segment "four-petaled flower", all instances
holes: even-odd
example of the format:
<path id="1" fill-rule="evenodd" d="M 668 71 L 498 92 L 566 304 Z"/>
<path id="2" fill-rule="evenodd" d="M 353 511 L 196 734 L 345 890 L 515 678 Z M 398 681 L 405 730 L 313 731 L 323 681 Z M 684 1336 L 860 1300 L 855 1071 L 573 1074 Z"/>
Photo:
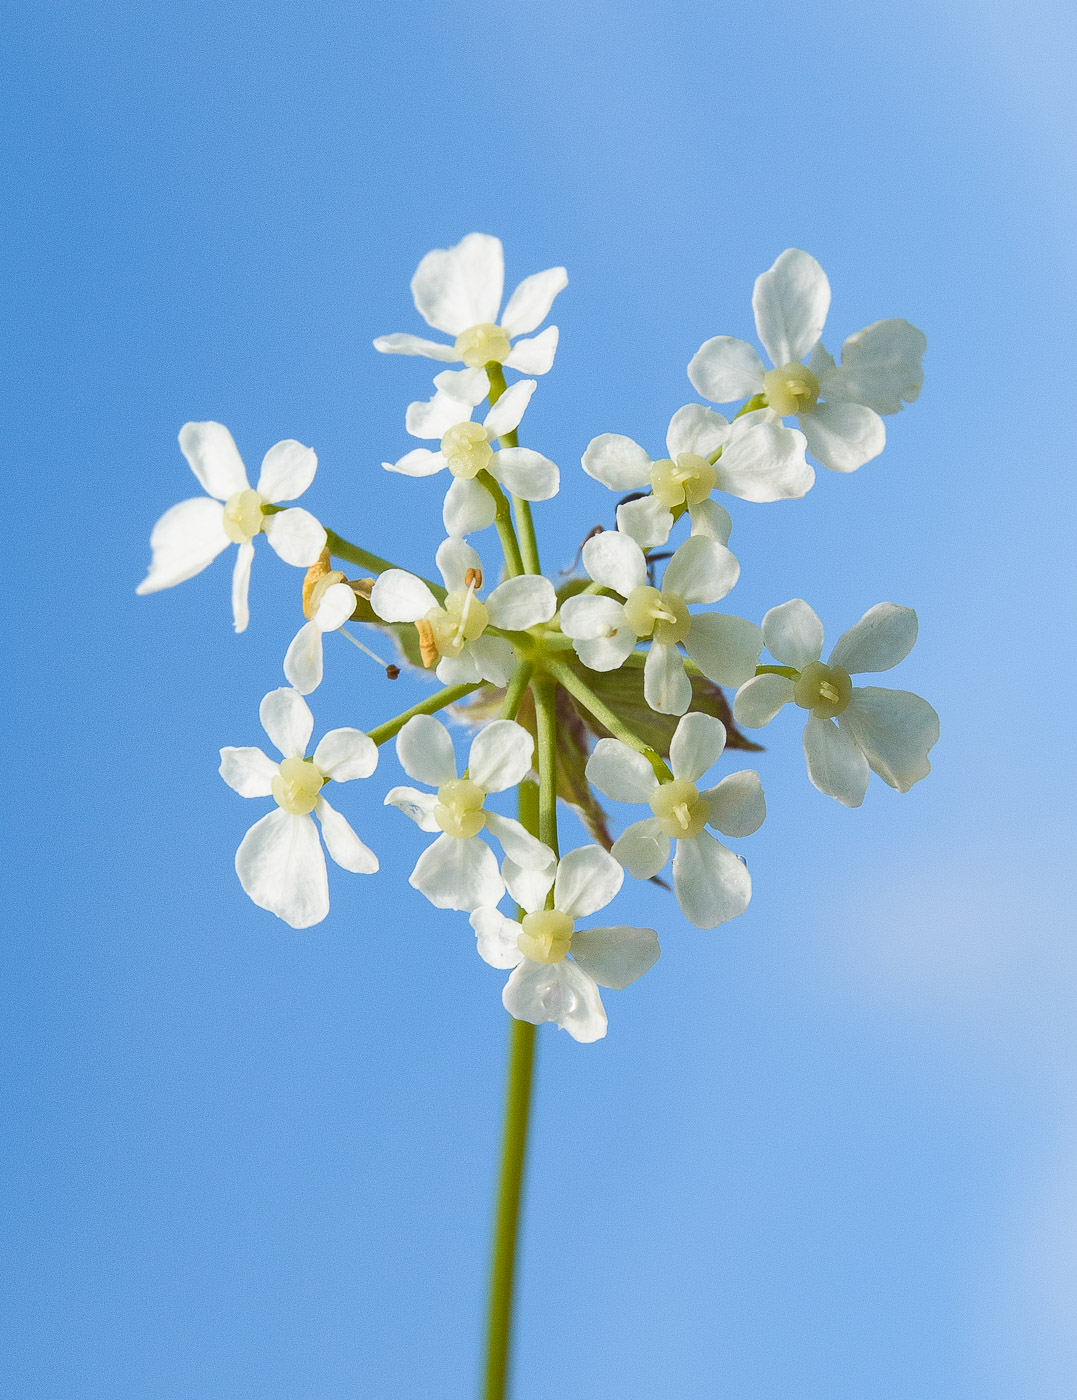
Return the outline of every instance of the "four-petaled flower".
<path id="1" fill-rule="evenodd" d="M 303 611 L 308 620 L 299 630 L 289 646 L 284 659 L 283 668 L 289 684 L 301 694 L 308 695 L 321 684 L 323 672 L 323 637 L 325 632 L 339 630 L 354 614 L 359 597 L 342 572 L 330 568 L 330 553 L 326 550 L 308 571 L 303 590 Z"/>
<path id="2" fill-rule="evenodd" d="M 510 895 L 525 912 L 521 923 L 508 918 L 492 907 L 479 908 L 470 916 L 481 956 L 494 967 L 514 969 L 503 990 L 503 1004 L 513 1017 L 536 1024 L 555 1022 L 578 1042 L 589 1043 L 605 1036 L 608 1024 L 598 987 L 622 990 L 643 975 L 658 960 L 660 949 L 655 930 L 622 926 L 576 929 L 575 922 L 606 906 L 618 892 L 624 879 L 621 865 L 596 845 L 574 849 L 557 862 L 540 869 L 523 869 L 506 860 L 504 872 Z M 552 907 L 546 907 L 552 889 Z"/>
<path id="3" fill-rule="evenodd" d="M 236 852 L 235 867 L 244 890 L 254 902 L 296 928 L 306 928 L 323 920 L 329 911 L 327 870 L 312 812 L 318 819 L 326 846 L 337 865 L 358 874 L 378 871 L 377 857 L 360 840 L 347 821 L 320 795 L 327 781 L 342 782 L 371 776 L 377 766 L 378 750 L 367 734 L 349 727 L 326 732 L 309 760 L 304 757 L 313 729 L 313 717 L 304 699 L 293 689 L 279 688 L 264 696 L 259 713 L 263 728 L 284 757 L 278 764 L 257 747 L 222 747 L 219 773 L 234 791 L 247 798 L 273 796 L 278 808 L 258 821 L 247 833 Z"/>
<path id="4" fill-rule="evenodd" d="M 930 771 L 929 751 L 939 737 L 939 718 L 931 704 L 913 693 L 876 687 L 852 687 L 851 674 L 889 670 L 907 656 L 916 641 L 918 626 L 915 610 L 890 603 L 876 604 L 839 638 L 826 663 L 820 661 L 824 640 L 823 625 L 814 610 L 802 599 L 794 599 L 767 612 L 761 626 L 767 648 L 788 674 L 776 670 L 758 675 L 739 688 L 733 705 L 736 722 L 754 728 L 765 726 L 790 700 L 810 713 L 802 738 L 809 778 L 816 788 L 847 806 L 858 807 L 865 798 L 870 768 L 897 791 L 906 792 Z"/>

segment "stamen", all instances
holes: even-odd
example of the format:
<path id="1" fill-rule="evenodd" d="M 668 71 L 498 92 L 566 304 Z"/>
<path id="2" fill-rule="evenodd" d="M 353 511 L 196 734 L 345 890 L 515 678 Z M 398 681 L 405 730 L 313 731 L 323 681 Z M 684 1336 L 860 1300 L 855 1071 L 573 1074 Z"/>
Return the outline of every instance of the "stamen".
<path id="1" fill-rule="evenodd" d="M 476 587 L 481 585 L 481 570 L 469 569 L 465 577 L 467 584 L 467 592 L 461 607 L 460 620 L 453 637 L 453 645 L 460 648 L 463 644 L 468 617 Z"/>
<path id="2" fill-rule="evenodd" d="M 386 673 L 388 679 L 396 679 L 399 675 L 399 667 L 393 664 L 386 663 L 373 651 L 343 627 L 337 630 L 362 652 L 376 662 Z"/>

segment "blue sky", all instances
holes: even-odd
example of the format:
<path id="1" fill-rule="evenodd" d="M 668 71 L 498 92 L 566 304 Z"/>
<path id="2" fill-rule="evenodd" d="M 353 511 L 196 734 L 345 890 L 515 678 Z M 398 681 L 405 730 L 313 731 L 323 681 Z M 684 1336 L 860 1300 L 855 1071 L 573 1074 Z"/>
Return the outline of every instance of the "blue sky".
<path id="1" fill-rule="evenodd" d="M 572 281 L 556 306 L 562 348 L 527 417 L 527 437 L 562 465 L 563 496 L 538 516 L 547 567 L 563 567 L 611 499 L 574 466 L 591 435 L 620 430 L 657 449 L 671 410 L 693 398 L 683 367 L 710 334 L 751 335 L 751 280 L 790 244 L 817 255 L 834 286 L 831 342 L 882 316 L 906 316 L 928 332 L 927 383 L 920 402 L 893 420 L 884 457 L 786 507 L 733 504 L 738 610 L 750 617 L 795 594 L 811 599 L 834 636 L 880 598 L 917 607 L 922 639 L 893 682 L 928 695 L 944 720 L 932 776 L 904 799 L 875 782 L 863 809 L 849 813 L 807 785 L 794 715 L 774 723 L 760 762 L 771 815 L 750 849 L 756 894 L 746 916 L 713 934 L 691 929 L 660 890 L 635 890 L 633 918 L 659 928 L 665 954 L 652 975 L 608 1001 L 611 1035 L 592 1048 L 543 1032 L 522 1275 L 517 1397 L 798 1400 L 1063 1400 L 1077 1390 L 1077 1194 L 1072 867 L 1074 222 L 1074 14 L 1062 4 L 974 5 L 621 4 L 209 4 L 20 6 L 7 26 L 5 159 L 14 196 L 4 219 L 10 668 L 3 1052 L 9 1249 L 0 1389 L 17 1398 L 288 1400 L 472 1395 L 502 1076 L 501 976 L 478 961 L 465 920 L 433 913 L 405 881 L 420 840 L 378 803 L 399 770 L 387 750 L 375 782 L 340 803 L 384 858 L 377 878 L 335 878 L 331 919 L 297 935 L 246 901 L 232 871 L 233 850 L 255 814 L 216 775 L 218 746 L 259 742 L 257 709 L 297 623 L 294 574 L 263 551 L 255 564 L 250 631 L 232 635 L 224 562 L 174 592 L 136 600 L 153 520 L 192 486 L 174 437 L 187 418 L 226 421 L 251 465 L 282 436 L 313 444 L 322 465 L 307 502 L 327 524 L 427 571 L 441 531 L 436 489 L 387 477 L 377 464 L 404 452 L 403 406 L 425 392 L 431 365 L 376 356 L 373 335 L 421 328 L 406 287 L 419 256 L 478 228 L 505 239 L 509 280 L 563 261 Z M 373 725 L 423 692 L 411 678 L 390 686 L 341 643 L 314 703 L 318 726 Z"/>

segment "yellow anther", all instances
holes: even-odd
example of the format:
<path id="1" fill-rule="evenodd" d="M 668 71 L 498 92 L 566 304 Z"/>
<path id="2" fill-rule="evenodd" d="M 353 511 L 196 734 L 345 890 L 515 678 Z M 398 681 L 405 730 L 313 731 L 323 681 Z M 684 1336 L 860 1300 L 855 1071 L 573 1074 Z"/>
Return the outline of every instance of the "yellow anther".
<path id="1" fill-rule="evenodd" d="M 544 910 L 525 915 L 522 924 L 522 931 L 517 938 L 517 945 L 521 953 L 531 961 L 546 964 L 553 964 L 561 961 L 570 950 L 574 923 L 571 917 L 557 910 Z"/>
<path id="2" fill-rule="evenodd" d="M 694 836 L 702 832 L 710 815 L 708 802 L 702 800 L 695 785 L 683 779 L 675 779 L 659 786 L 651 795 L 649 804 L 664 833 L 670 837 L 682 839 Z"/>
<path id="3" fill-rule="evenodd" d="M 472 568 L 467 569 L 464 580 L 465 587 L 479 589 L 483 586 L 483 574 L 481 568 Z"/>
<path id="4" fill-rule="evenodd" d="M 479 368 L 491 362 L 503 363 L 508 357 L 511 349 L 508 335 L 500 325 L 489 323 L 480 323 L 465 330 L 455 338 L 455 351 L 467 367 Z"/>
<path id="5" fill-rule="evenodd" d="M 233 494 L 223 505 L 223 528 L 230 541 L 237 543 L 243 543 L 251 539 L 262 530 L 263 524 L 262 508 L 263 498 L 258 492 L 249 487 Z"/>
<path id="6" fill-rule="evenodd" d="M 453 779 L 439 787 L 434 812 L 434 817 L 442 831 L 455 838 L 464 839 L 477 835 L 484 827 L 486 818 L 482 809 L 485 796 L 484 791 L 468 779 Z"/>
<path id="7" fill-rule="evenodd" d="M 304 615 L 308 620 L 312 618 L 317 604 L 312 605 L 311 600 L 315 588 L 319 583 L 331 570 L 331 557 L 329 549 L 325 548 L 317 560 L 306 572 L 302 587 L 302 603 Z"/>
<path id="8" fill-rule="evenodd" d="M 472 479 L 489 465 L 493 457 L 493 450 L 486 430 L 481 424 L 470 422 L 455 424 L 441 438 L 440 450 L 454 476 L 464 479 Z"/>
<path id="9" fill-rule="evenodd" d="M 846 669 L 840 666 L 830 667 L 818 660 L 806 666 L 795 683 L 793 699 L 797 705 L 810 711 L 820 719 L 834 718 L 846 709 L 851 698 L 852 688 L 851 677 Z"/>
<path id="10" fill-rule="evenodd" d="M 306 815 L 314 809 L 324 782 L 324 775 L 316 765 L 300 757 L 291 757 L 283 760 L 279 766 L 278 772 L 271 780 L 271 791 L 279 806 L 285 811 L 295 815 Z"/>
<path id="11" fill-rule="evenodd" d="M 684 640 L 688 633 L 691 623 L 691 618 L 682 599 L 674 593 L 661 591 L 653 586 L 643 585 L 631 591 L 625 603 L 625 615 L 629 626 L 638 637 L 652 636 L 659 643 L 672 645 Z"/>
<path id="12" fill-rule="evenodd" d="M 808 367 L 795 360 L 781 367 L 766 372 L 763 376 L 768 405 L 781 417 L 808 412 L 815 407 L 819 394 L 819 385 L 815 375 Z"/>

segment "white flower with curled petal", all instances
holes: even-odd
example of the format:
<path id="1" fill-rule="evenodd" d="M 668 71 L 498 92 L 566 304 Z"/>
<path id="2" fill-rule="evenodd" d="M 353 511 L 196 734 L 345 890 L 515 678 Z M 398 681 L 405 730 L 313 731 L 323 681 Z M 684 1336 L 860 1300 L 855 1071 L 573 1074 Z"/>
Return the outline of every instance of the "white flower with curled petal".
<path id="1" fill-rule="evenodd" d="M 326 732 L 309 761 L 304 755 L 313 729 L 313 717 L 304 699 L 294 690 L 280 687 L 264 697 L 259 712 L 264 729 L 283 756 L 278 764 L 257 747 L 228 747 L 220 749 L 222 779 L 244 798 L 273 796 L 278 807 L 250 828 L 237 850 L 235 865 L 242 887 L 252 900 L 295 928 L 306 928 L 323 920 L 329 912 L 327 869 L 312 814 L 318 818 L 326 847 L 338 866 L 356 873 L 372 873 L 378 870 L 378 859 L 360 840 L 347 821 L 321 796 L 324 784 L 369 777 L 377 766 L 378 750 L 368 735 L 349 727 Z"/>
<path id="2" fill-rule="evenodd" d="M 554 586 L 541 575 L 521 575 L 501 582 L 483 601 L 477 596 L 484 580 L 480 558 L 474 549 L 461 539 L 446 539 L 439 548 L 435 559 L 448 593 L 440 604 L 426 583 L 404 570 L 388 569 L 377 578 L 370 599 L 372 610 L 386 622 L 414 622 L 418 630 L 423 665 L 436 666 L 437 677 L 447 685 L 487 680 L 496 685 L 507 685 L 515 669 L 515 652 L 505 638 L 485 635 L 489 625 L 517 632 L 551 620 L 557 608 Z"/>
<path id="3" fill-rule="evenodd" d="M 437 907 L 469 912 L 481 906 L 497 904 L 505 888 L 494 852 L 478 834 L 485 829 L 498 840 L 507 856 L 521 868 L 541 868 L 553 862 L 555 854 L 517 821 L 485 808 L 485 797 L 516 785 L 530 772 L 534 743 L 530 734 L 513 720 L 495 720 L 481 728 L 472 740 L 465 777 L 457 777 L 453 742 L 446 727 L 432 716 L 415 716 L 402 727 L 396 742 L 397 757 L 408 776 L 437 789 L 431 794 L 404 785 L 391 789 L 384 803 L 399 808 L 424 831 L 442 833 L 420 856 L 408 881 Z"/>
<path id="4" fill-rule="evenodd" d="M 659 713 L 681 715 L 689 708 L 692 691 L 678 643 L 706 676 L 719 685 L 737 686 L 754 673 L 763 640 L 758 626 L 735 616 L 714 613 L 690 614 L 689 606 L 716 602 L 730 592 L 740 572 L 736 558 L 722 543 L 706 534 L 694 534 L 675 551 L 666 568 L 660 588 L 649 584 L 646 558 L 637 542 L 622 531 L 605 531 L 585 542 L 582 553 L 583 564 L 595 584 L 621 595 L 624 601 L 583 592 L 563 602 L 560 614 L 562 631 L 571 638 L 581 662 L 597 672 L 619 669 L 641 639 L 651 639 L 644 669 L 644 693 L 648 704 Z"/>
<path id="5" fill-rule="evenodd" d="M 587 762 L 586 775 L 591 783 L 614 801 L 648 804 L 653 815 L 628 827 L 612 846 L 612 854 L 635 879 L 653 879 L 665 865 L 674 846 L 673 890 L 684 915 L 699 928 L 712 928 L 743 913 L 751 899 L 751 881 L 746 865 L 705 829 L 708 825 L 731 837 L 745 837 L 759 829 L 767 812 L 758 773 L 746 769 L 727 775 L 714 787 L 700 793 L 697 782 L 720 758 L 726 743 L 726 729 L 719 720 L 703 713 L 689 713 L 680 719 L 669 747 L 673 781 L 659 781 L 647 759 L 617 739 L 600 739 Z"/>
<path id="6" fill-rule="evenodd" d="M 410 284 L 415 305 L 427 324 L 456 338 L 453 344 L 444 344 L 404 333 L 376 338 L 373 345 L 379 352 L 427 357 L 449 363 L 460 362 L 477 369 L 493 361 L 526 374 L 544 374 L 551 368 L 558 341 L 558 328 L 551 326 L 534 338 L 516 339 L 530 334 L 545 320 L 558 293 L 568 284 L 564 267 L 555 267 L 527 277 L 518 285 L 499 317 L 504 281 L 504 260 L 501 240 L 488 234 L 470 233 L 451 249 L 434 249 L 422 259 Z"/>
<path id="7" fill-rule="evenodd" d="M 323 674 L 323 637 L 326 632 L 339 630 L 354 614 L 359 599 L 341 571 L 327 571 L 312 588 L 309 604 L 304 600 L 309 619 L 300 629 L 289 646 L 283 664 L 284 673 L 291 686 L 303 695 L 308 695 L 320 685 Z"/>
<path id="8" fill-rule="evenodd" d="M 617 507 L 618 528 L 631 535 L 644 549 L 665 543 L 674 522 L 673 511 L 687 509 L 694 523 L 715 488 L 749 501 L 772 501 L 803 496 L 814 482 L 814 471 L 804 458 L 804 435 L 784 428 L 773 410 L 760 409 L 729 422 L 721 415 L 696 403 L 680 408 L 670 420 L 666 438 L 668 457 L 654 461 L 636 441 L 619 434 L 602 434 L 591 441 L 581 460 L 584 471 L 616 492 L 632 492 L 650 486 L 651 494 Z"/>
<path id="9" fill-rule="evenodd" d="M 439 450 L 416 448 L 394 463 L 383 463 L 384 469 L 413 477 L 425 477 L 447 469 L 454 478 L 445 499 L 442 518 L 449 536 L 462 536 L 491 525 L 497 512 L 494 497 L 476 478 L 483 469 L 515 496 L 531 501 L 549 500 L 558 493 L 559 470 L 551 460 L 532 450 L 508 445 L 495 452 L 495 443 L 516 430 L 537 383 L 534 379 L 521 380 L 505 389 L 480 424 L 472 421 L 472 411 L 487 394 L 488 382 L 485 370 L 445 371 L 434 378 L 437 391 L 431 400 L 410 404 L 406 422 L 408 432 L 419 438 L 440 439 Z"/>
<path id="10" fill-rule="evenodd" d="M 765 393 L 768 405 L 783 418 L 795 414 L 810 451 L 826 468 L 850 473 L 880 453 L 885 445 L 885 427 L 879 415 L 895 413 L 918 396 L 923 380 L 921 359 L 927 343 L 923 333 L 902 318 L 879 321 L 849 337 L 842 347 L 842 364 L 837 366 L 820 341 L 830 302 L 830 285 L 819 263 L 804 251 L 787 248 L 767 272 L 756 279 L 752 301 L 757 333 L 774 366 L 768 371 L 753 347 L 743 340 L 725 336 L 714 337 L 703 344 L 688 366 L 688 378 L 702 396 L 720 404 Z"/>
<path id="11" fill-rule="evenodd" d="M 182 501 L 159 518 L 151 534 L 152 559 L 147 576 L 135 589 L 141 595 L 171 587 L 198 574 L 231 543 L 239 545 L 231 583 L 235 631 L 242 632 L 249 622 L 248 591 L 255 536 L 261 532 L 284 562 L 304 568 L 313 564 L 326 545 L 326 532 L 310 512 L 296 507 L 265 514 L 264 507 L 300 496 L 312 482 L 318 462 L 314 451 L 293 440 L 280 441 L 265 454 L 257 486 L 251 489 L 243 463 L 229 430 L 213 421 L 185 423 L 179 434 L 180 448 L 207 495 Z"/>
<path id="12" fill-rule="evenodd" d="M 824 638 L 822 621 L 804 600 L 794 599 L 767 612 L 762 627 L 766 647 L 781 665 L 746 682 L 736 693 L 733 710 L 738 723 L 751 728 L 763 727 L 790 701 L 810 712 L 803 739 L 809 777 L 816 788 L 849 807 L 862 805 L 871 769 L 899 792 L 906 792 L 931 771 L 928 753 L 939 737 L 939 716 L 928 702 L 910 692 L 852 685 L 851 674 L 890 670 L 908 655 L 916 641 L 918 625 L 915 610 L 889 603 L 876 604 L 840 637 L 825 664 L 820 660 Z"/>
<path id="13" fill-rule="evenodd" d="M 536 1024 L 553 1021 L 580 1043 L 591 1043 L 605 1036 L 608 1024 L 598 987 L 622 990 L 649 970 L 661 954 L 655 930 L 622 926 L 576 929 L 576 921 L 608 905 L 623 883 L 623 869 L 608 853 L 593 844 L 569 852 L 561 860 L 542 869 L 522 869 L 509 859 L 503 865 L 510 894 L 525 912 L 522 923 L 508 918 L 493 907 L 480 907 L 470 915 L 481 957 L 494 967 L 514 969 L 503 990 L 503 1004 L 513 1017 Z M 552 887 L 552 908 L 545 908 Z"/>

